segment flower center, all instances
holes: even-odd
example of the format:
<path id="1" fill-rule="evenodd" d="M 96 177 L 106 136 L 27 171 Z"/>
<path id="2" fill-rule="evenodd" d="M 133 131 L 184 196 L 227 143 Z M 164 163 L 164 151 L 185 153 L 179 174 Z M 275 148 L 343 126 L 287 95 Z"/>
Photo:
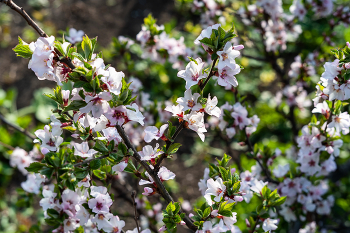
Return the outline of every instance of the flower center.
<path id="1" fill-rule="evenodd" d="M 222 53 L 222 58 L 224 62 L 226 59 L 228 59 L 228 55 L 226 53 Z"/>
<path id="2" fill-rule="evenodd" d="M 195 102 L 192 100 L 188 100 L 188 107 L 193 108 L 195 106 Z"/>
<path id="3" fill-rule="evenodd" d="M 51 139 L 47 142 L 47 146 L 48 145 L 52 147 L 56 146 L 55 145 L 54 141 L 50 138 Z"/>
<path id="4" fill-rule="evenodd" d="M 192 81 L 197 81 L 198 80 L 199 74 L 198 73 L 194 75 L 192 75 Z"/>
<path id="5" fill-rule="evenodd" d="M 100 210 L 101 210 L 103 206 L 103 204 L 98 202 L 97 201 L 96 208 Z"/>

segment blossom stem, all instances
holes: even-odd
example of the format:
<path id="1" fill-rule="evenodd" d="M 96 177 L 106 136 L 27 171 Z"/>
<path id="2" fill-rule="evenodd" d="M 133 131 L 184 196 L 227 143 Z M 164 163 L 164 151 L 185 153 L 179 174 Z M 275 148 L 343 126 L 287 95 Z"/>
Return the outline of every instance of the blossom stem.
<path id="1" fill-rule="evenodd" d="M 257 219 L 253 228 L 250 232 L 253 233 L 254 233 L 254 232 L 256 229 L 259 222 L 259 216 L 258 214 Z"/>
<path id="2" fill-rule="evenodd" d="M 326 124 L 324 132 L 326 137 L 327 137 L 327 131 L 326 133 L 327 129 L 329 123 L 330 124 L 332 120 L 333 116 L 335 101 L 334 99 L 332 102 L 332 106 L 330 115 L 327 121 L 327 124 Z"/>
<path id="3" fill-rule="evenodd" d="M 32 134 L 26 130 L 10 122 L 7 119 L 6 120 L 4 116 L 0 114 L 0 120 L 5 124 L 11 127 L 20 132 L 28 137 L 33 140 L 36 139 L 36 136 Z"/>
<path id="4" fill-rule="evenodd" d="M 202 92 L 207 84 L 210 80 L 213 75 L 214 75 L 213 70 L 215 66 L 216 62 L 218 59 L 217 57 L 215 60 L 213 60 L 211 68 L 207 78 L 206 79 L 203 84 L 199 86 L 199 87 L 201 91 Z"/>

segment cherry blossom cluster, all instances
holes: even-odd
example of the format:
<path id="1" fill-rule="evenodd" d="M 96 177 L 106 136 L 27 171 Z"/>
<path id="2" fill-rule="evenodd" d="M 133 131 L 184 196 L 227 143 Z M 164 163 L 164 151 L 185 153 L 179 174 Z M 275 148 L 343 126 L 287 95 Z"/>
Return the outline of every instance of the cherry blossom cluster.
<path id="1" fill-rule="evenodd" d="M 191 50 L 187 49 L 184 43 L 184 37 L 177 39 L 169 36 L 164 30 L 164 25 L 159 26 L 155 24 L 155 20 L 150 15 L 145 19 L 145 23 L 142 27 L 141 31 L 137 34 L 136 39 L 141 45 L 143 52 L 141 57 L 144 59 L 148 58 L 155 62 L 164 63 L 166 59 L 173 64 L 174 69 L 181 67 L 183 60 L 192 54 Z"/>
<path id="2" fill-rule="evenodd" d="M 340 149 L 343 144 L 342 135 L 349 134 L 350 120 L 350 115 L 346 112 L 341 112 L 342 108 L 342 101 L 350 99 L 346 93 L 346 88 L 348 76 L 347 65 L 350 50 L 347 45 L 344 49 L 333 52 L 338 59 L 332 62 L 326 62 L 324 66 L 325 70 L 321 77 L 319 82 L 316 87 L 317 91 L 316 96 L 313 100 L 314 106 L 312 113 L 319 115 L 319 117 L 313 116 L 310 124 L 303 127 L 301 131 L 302 134 L 296 139 L 299 149 L 296 159 L 298 164 L 296 177 L 292 178 L 286 178 L 290 174 L 294 174 L 290 170 L 289 163 L 283 166 L 279 165 L 274 169 L 274 174 L 277 178 L 284 177 L 285 179 L 278 186 L 280 193 L 288 197 L 280 212 L 286 221 L 297 221 L 297 215 L 291 210 L 301 206 L 302 213 L 298 215 L 299 220 L 305 221 L 308 212 L 315 212 L 320 215 L 329 215 L 334 202 L 334 197 L 331 195 L 327 195 L 329 189 L 327 180 L 323 180 L 323 177 L 327 177 L 330 173 L 336 170 L 337 166 L 334 160 L 340 155 Z"/>
<path id="3" fill-rule="evenodd" d="M 312 104 L 310 100 L 309 98 L 308 100 L 308 94 L 306 90 L 304 90 L 302 86 L 292 85 L 293 86 L 288 86 L 284 87 L 282 91 L 278 91 L 276 94 L 275 99 L 277 106 L 281 105 L 281 104 L 284 99 L 288 106 L 295 106 L 299 108 L 300 109 L 304 109 L 311 106 Z"/>
<path id="4" fill-rule="evenodd" d="M 235 173 L 236 169 L 227 169 L 225 173 L 221 167 L 227 165 L 228 158 L 225 154 L 223 158 L 217 165 L 210 164 L 210 168 L 206 168 L 204 172 L 204 176 L 198 184 L 200 190 L 210 208 L 210 212 L 208 214 L 197 211 L 197 215 L 193 215 L 192 218 L 197 221 L 203 221 L 203 217 L 206 217 L 205 220 L 211 219 L 203 222 L 202 231 L 200 230 L 197 232 L 224 232 L 229 230 L 231 232 L 241 232 L 239 228 L 233 224 L 237 222 L 236 212 L 229 213 L 222 210 L 233 208 L 239 202 L 245 201 L 249 203 L 254 194 L 254 193 L 263 200 L 268 201 L 267 192 L 269 197 L 276 195 L 269 205 L 270 206 L 279 205 L 284 202 L 284 198 L 281 199 L 277 193 L 277 190 L 273 191 L 274 195 L 270 195 L 271 191 L 268 187 L 268 182 L 260 180 L 261 169 L 259 165 L 254 166 L 251 168 L 253 172 L 245 171 L 241 173 L 240 177 Z M 258 214 L 264 215 L 262 227 L 264 231 L 268 231 L 277 229 L 278 220 L 269 218 L 267 214 L 263 214 L 264 211 Z M 247 227 L 252 227 L 250 222 L 247 219 Z"/>
<path id="5" fill-rule="evenodd" d="M 260 28 L 261 32 L 265 38 L 265 43 L 266 51 L 275 51 L 280 49 L 285 50 L 286 48 L 286 43 L 291 41 L 295 41 L 296 39 L 302 31 L 301 27 L 293 22 L 294 18 L 293 16 L 289 16 L 283 12 L 282 3 L 283 2 L 279 0 L 267 1 L 257 1 L 255 5 L 249 5 L 247 8 L 241 7 L 238 12 L 237 12 L 242 19 L 242 22 L 247 25 L 255 25 L 255 22 L 259 24 L 258 19 L 260 22 Z M 262 18 L 263 14 L 267 14 L 269 17 L 268 21 L 266 18 Z"/>
<path id="6" fill-rule="evenodd" d="M 58 199 L 58 195 L 54 192 L 52 184 L 48 189 L 43 189 L 43 199 L 41 199 L 40 204 L 45 212 L 45 216 L 47 219 L 54 218 L 60 214 L 64 214 L 67 216 L 62 225 L 52 232 L 72 232 L 79 227 L 83 226 L 84 231 L 92 231 L 103 230 L 106 232 L 120 232 L 125 225 L 124 221 L 120 220 L 118 216 L 111 214 L 109 209 L 113 202 L 113 201 L 107 191 L 107 188 L 102 186 L 90 186 L 90 178 L 88 175 L 86 178 L 78 183 L 78 187 L 76 191 L 73 191 L 69 189 L 64 190 Z"/>
<path id="7" fill-rule="evenodd" d="M 249 118 L 247 108 L 243 106 L 239 101 L 233 105 L 231 105 L 227 102 L 221 106 L 221 115 L 217 124 L 221 131 L 225 131 L 227 136 L 230 138 L 234 137 L 237 133 L 241 131 L 245 132 L 248 136 L 255 132 L 258 125 L 260 121 L 259 117 L 256 114 Z"/>
<path id="8" fill-rule="evenodd" d="M 207 27 L 214 24 L 218 22 L 224 24 L 226 20 L 224 16 L 223 17 L 223 12 L 227 4 L 227 1 L 217 0 L 194 0 L 191 6 L 191 11 L 195 13 L 196 14 L 200 14 L 201 20 L 200 18 L 200 22 L 203 27 Z"/>

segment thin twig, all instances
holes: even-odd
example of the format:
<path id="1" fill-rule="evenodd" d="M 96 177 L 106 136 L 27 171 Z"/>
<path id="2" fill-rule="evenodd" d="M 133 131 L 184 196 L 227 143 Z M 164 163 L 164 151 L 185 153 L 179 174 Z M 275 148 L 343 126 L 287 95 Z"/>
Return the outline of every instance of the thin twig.
<path id="1" fill-rule="evenodd" d="M 139 233 L 140 233 L 140 227 L 139 229 L 138 219 L 136 206 L 135 199 L 136 195 L 136 191 L 132 191 L 131 197 L 132 197 L 134 209 L 134 220 L 135 220 L 138 232 Z"/>
<path id="2" fill-rule="evenodd" d="M 254 233 L 255 230 L 258 224 L 259 220 L 259 216 L 257 216 L 257 219 L 254 226 L 252 230 L 251 230 L 248 232 Z"/>
<path id="3" fill-rule="evenodd" d="M 259 159 L 260 158 L 255 157 L 254 159 L 256 160 L 261 168 L 264 172 L 266 176 L 268 181 L 276 184 L 279 184 L 279 182 L 271 178 L 270 174 L 268 170 L 263 165 Z M 250 151 L 254 151 L 253 147 L 250 141 L 245 129 L 244 130 L 247 144 Z"/>
<path id="4" fill-rule="evenodd" d="M 84 164 L 89 163 L 92 161 L 102 159 L 109 157 L 109 154 L 108 154 L 106 155 L 105 155 L 98 157 L 92 159 L 86 160 L 82 162 L 74 164 L 74 167 L 80 166 Z"/>
<path id="5" fill-rule="evenodd" d="M 10 150 L 15 150 L 15 148 L 10 145 L 4 143 L 0 141 L 0 145 L 1 145 L 6 148 Z"/>
<path id="6" fill-rule="evenodd" d="M 160 195 L 165 199 L 167 203 L 174 202 L 173 198 L 171 196 L 166 189 L 162 182 L 158 176 L 157 172 L 154 171 L 145 161 L 141 160 L 141 157 L 134 147 L 131 143 L 123 128 L 119 125 L 116 125 L 117 130 L 119 134 L 128 148 L 132 150 L 134 152 L 133 156 L 141 165 L 148 173 L 153 179 L 153 180 Z M 183 220 L 190 229 L 196 232 L 198 228 L 194 225 L 192 220 L 187 216 L 185 216 Z"/>
<path id="7" fill-rule="evenodd" d="M 35 22 L 27 13 L 23 8 L 24 7 L 20 7 L 17 5 L 11 0 L 0 0 L 0 2 L 2 2 L 21 15 L 34 30 L 42 37 L 48 37 L 48 36 Z M 70 58 L 66 57 L 60 60 L 60 61 L 66 64 L 69 68 L 74 69 L 75 69 L 75 67 Z M 55 51 L 58 55 L 60 58 L 62 55 L 56 48 L 55 50 Z"/>
<path id="8" fill-rule="evenodd" d="M 19 13 L 27 22 L 31 27 L 35 29 L 38 34 L 42 37 L 48 37 L 48 35 L 36 24 L 26 12 L 23 8 L 24 7 L 20 7 L 17 5 L 11 0 L 0 0 L 0 2 L 2 2 L 8 6 L 13 10 Z"/>
<path id="9" fill-rule="evenodd" d="M 0 120 L 5 124 L 9 126 L 22 133 L 28 137 L 33 140 L 36 139 L 36 136 L 32 134 L 26 130 L 12 123 L 6 119 L 5 118 L 4 116 L 0 114 Z"/>

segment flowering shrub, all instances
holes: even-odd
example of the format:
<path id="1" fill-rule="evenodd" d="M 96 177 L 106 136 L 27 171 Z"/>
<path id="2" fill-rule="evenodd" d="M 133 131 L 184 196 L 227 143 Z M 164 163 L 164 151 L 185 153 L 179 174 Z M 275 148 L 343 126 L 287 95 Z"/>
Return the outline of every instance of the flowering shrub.
<path id="1" fill-rule="evenodd" d="M 346 105 L 350 95 L 350 44 L 331 51 L 336 58 L 333 62 L 324 62 L 324 71 L 314 84 L 312 78 L 317 76 L 320 63 L 317 48 L 306 54 L 298 48 L 298 44 L 309 45 L 302 39 L 302 22 L 307 19 L 317 21 L 333 13 L 334 20 L 329 23 L 332 30 L 336 24 L 348 24 L 347 9 L 340 8 L 333 12 L 333 2 L 328 0 L 303 2 L 296 0 L 289 6 L 290 14 L 284 14 L 282 1 L 258 1 L 253 5 L 244 5 L 235 12 L 235 17 L 240 20 L 237 29 L 230 27 L 230 16 L 226 17 L 226 13 L 232 10 L 228 1 L 196 1 L 191 2 L 179 1 L 184 8 L 190 8 L 193 13 L 200 14 L 203 28 L 195 40 L 175 39 L 149 14 L 135 40 L 120 36 L 112 42 L 116 54 L 121 54 L 127 66 L 126 74 L 134 72 L 130 54 L 135 52 L 135 45 L 140 50 L 139 59 L 146 59 L 158 64 L 170 63 L 172 68 L 177 70 L 182 97 L 172 96 L 173 101 L 157 102 L 152 100 L 149 93 L 142 91 L 142 84 L 139 79 L 129 76 L 106 63 L 101 52 L 96 51 L 97 38 L 91 39 L 80 30 L 70 29 L 69 35 L 58 38 L 48 35 L 41 29 L 11 1 L 3 2 L 20 12 L 40 35 L 36 41 L 28 44 L 20 38 L 18 44 L 13 50 L 18 56 L 29 60 L 28 66 L 40 80 L 49 80 L 58 83 L 53 94 L 46 94 L 57 106 L 50 118 L 50 123 L 35 132 L 34 147 L 29 153 L 20 148 L 15 148 L 10 158 L 10 165 L 17 168 L 28 179 L 20 185 L 26 192 L 41 195 L 39 203 L 43 210 L 45 221 L 53 232 L 124 232 L 127 220 L 115 213 L 113 206 L 112 178 L 129 173 L 144 190 L 139 196 L 133 191 L 131 201 L 134 207 L 135 229 L 126 232 L 152 232 L 157 225 L 160 231 L 174 232 L 182 225 L 195 232 L 265 232 L 290 228 L 300 232 L 315 232 L 319 230 L 328 230 L 323 217 L 329 215 L 336 201 L 330 189 L 331 173 L 337 169 L 336 159 L 340 156 L 343 142 L 349 132 L 350 120 Z M 191 130 L 195 132 L 201 141 L 205 141 L 209 132 L 218 136 L 231 148 L 231 142 L 239 142 L 240 153 L 255 162 L 248 170 L 243 169 L 240 159 L 229 153 L 224 153 L 212 163 L 207 164 L 203 178 L 198 183 L 203 201 L 192 208 L 189 203 L 175 200 L 169 190 L 169 183 L 176 178 L 176 174 L 164 165 L 166 159 L 171 159 L 183 145 L 176 140 Z M 240 86 L 250 80 L 238 78 L 249 68 L 244 66 L 244 57 L 258 61 L 257 68 L 269 64 L 283 85 L 279 90 L 274 90 L 273 104 L 275 111 L 289 121 L 292 135 L 281 149 L 277 146 L 265 145 L 254 138 L 254 134 L 263 134 L 259 124 L 268 124 L 250 104 Z M 163 199 L 166 207 L 159 202 L 149 206 L 149 227 L 139 226 L 138 210 L 145 207 L 144 202 L 155 196 Z M 218 92 L 205 93 L 210 83 L 216 83 Z M 225 91 L 234 95 L 226 103 L 221 93 Z M 307 93 L 311 90 L 316 92 L 316 97 L 310 100 Z M 331 44 L 331 35 L 325 35 L 325 43 Z M 240 33 L 242 25 L 253 30 Z M 254 43 L 258 33 L 261 39 L 260 43 Z M 243 218 L 243 224 L 238 222 Z"/>

